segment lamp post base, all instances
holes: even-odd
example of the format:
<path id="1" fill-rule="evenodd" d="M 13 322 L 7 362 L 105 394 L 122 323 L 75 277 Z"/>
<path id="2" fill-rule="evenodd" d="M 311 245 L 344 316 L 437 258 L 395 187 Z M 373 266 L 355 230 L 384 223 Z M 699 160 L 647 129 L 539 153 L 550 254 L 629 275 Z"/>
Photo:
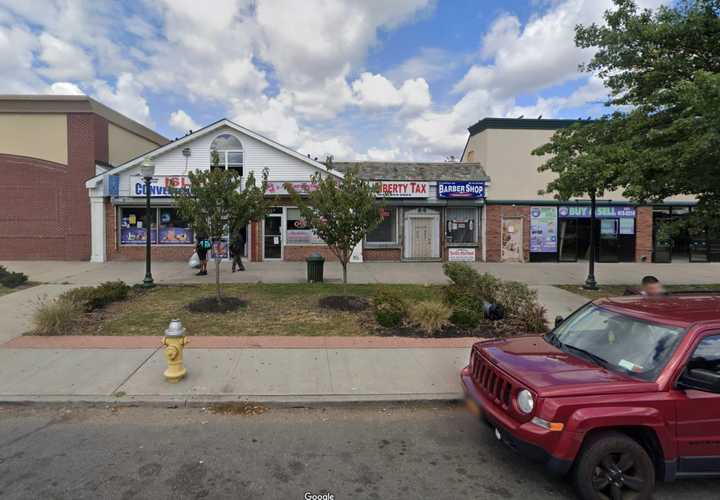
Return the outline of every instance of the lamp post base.
<path id="1" fill-rule="evenodd" d="M 146 275 L 144 279 L 142 284 L 143 288 L 151 288 L 155 286 L 155 284 L 153 279 L 151 275 Z"/>
<path id="2" fill-rule="evenodd" d="M 593 275 L 589 275 L 586 279 L 584 285 L 583 284 L 583 289 L 590 290 L 598 290 L 598 286 L 596 281 Z"/>

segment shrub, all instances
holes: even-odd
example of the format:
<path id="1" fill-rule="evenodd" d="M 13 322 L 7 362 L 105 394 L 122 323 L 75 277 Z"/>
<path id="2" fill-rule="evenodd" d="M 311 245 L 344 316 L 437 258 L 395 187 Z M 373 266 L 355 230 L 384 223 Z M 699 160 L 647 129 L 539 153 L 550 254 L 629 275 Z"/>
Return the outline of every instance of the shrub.
<path id="1" fill-rule="evenodd" d="M 495 292 L 501 281 L 489 274 L 485 273 L 479 273 L 467 264 L 463 263 L 445 263 L 443 267 L 444 272 L 451 282 L 445 289 L 445 299 L 448 304 L 455 306 L 461 304 L 472 309 L 482 309 L 483 302 L 495 303 Z"/>
<path id="2" fill-rule="evenodd" d="M 69 301 L 74 302 L 81 306 L 86 313 L 103 307 L 113 302 L 121 301 L 127 299 L 130 289 L 128 285 L 121 281 L 114 281 L 112 282 L 105 282 L 95 287 L 90 286 L 82 287 L 70 290 L 64 293 L 63 297 Z"/>
<path id="3" fill-rule="evenodd" d="M 548 330 L 546 319 L 546 308 L 540 304 L 534 303 L 517 315 L 517 319 L 524 326 L 525 331 L 521 333 L 546 333 Z"/>
<path id="4" fill-rule="evenodd" d="M 458 327 L 467 329 L 477 327 L 484 318 L 484 314 L 482 308 L 478 308 L 475 300 L 469 297 L 463 296 L 458 296 L 452 307 L 452 313 L 450 317 L 450 322 Z"/>
<path id="5" fill-rule="evenodd" d="M 0 265 L 0 280 L 1 280 L 6 276 L 10 273 L 9 272 L 5 266 Z"/>
<path id="6" fill-rule="evenodd" d="M 537 291 L 529 288 L 527 284 L 513 281 L 505 281 L 499 283 L 495 291 L 495 303 L 500 304 L 504 309 L 506 316 L 513 317 L 523 314 L 537 304 Z"/>
<path id="7" fill-rule="evenodd" d="M 53 300 L 42 299 L 33 316 L 34 333 L 42 335 L 66 335 L 70 334 L 83 313 L 83 309 L 82 305 L 61 295 Z"/>
<path id="8" fill-rule="evenodd" d="M 419 302 L 411 307 L 409 311 L 409 318 L 412 323 L 420 327 L 428 336 L 437 331 L 448 324 L 451 313 L 450 308 L 442 302 L 429 300 Z"/>
<path id="9" fill-rule="evenodd" d="M 27 282 L 29 278 L 24 273 L 18 272 L 7 272 L 7 270 L 3 270 L 5 271 L 0 277 L 0 284 L 8 288 L 15 288 Z"/>
<path id="10" fill-rule="evenodd" d="M 403 299 L 397 294 L 387 289 L 379 289 L 375 294 L 373 298 L 373 309 L 376 321 L 382 326 L 388 328 L 393 328 L 401 326 L 407 314 L 407 306 Z"/>

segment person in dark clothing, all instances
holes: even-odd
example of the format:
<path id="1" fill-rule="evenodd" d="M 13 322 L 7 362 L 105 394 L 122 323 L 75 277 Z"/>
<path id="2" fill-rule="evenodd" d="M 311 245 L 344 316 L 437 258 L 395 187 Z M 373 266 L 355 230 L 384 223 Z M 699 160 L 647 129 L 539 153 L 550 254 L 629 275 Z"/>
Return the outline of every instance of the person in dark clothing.
<path id="1" fill-rule="evenodd" d="M 208 238 L 207 236 L 203 235 L 198 237 L 196 246 L 196 250 L 198 257 L 200 261 L 200 271 L 195 275 L 202 276 L 207 275 L 207 256 L 208 252 L 212 246 L 212 242 Z"/>
<path id="2" fill-rule="evenodd" d="M 242 255 L 244 251 L 245 244 L 245 240 L 244 236 L 241 231 L 236 231 L 233 235 L 230 242 L 230 249 L 232 256 L 232 272 L 235 272 L 236 270 L 243 271 L 245 270 L 244 266 L 242 262 Z"/>

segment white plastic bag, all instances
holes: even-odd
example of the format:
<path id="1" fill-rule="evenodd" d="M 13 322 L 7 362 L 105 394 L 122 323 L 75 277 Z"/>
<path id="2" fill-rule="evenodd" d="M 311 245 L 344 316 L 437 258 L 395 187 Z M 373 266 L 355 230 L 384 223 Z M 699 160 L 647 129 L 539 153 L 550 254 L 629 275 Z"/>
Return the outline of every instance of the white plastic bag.
<path id="1" fill-rule="evenodd" d="M 197 252 L 194 252 L 188 262 L 189 267 L 192 268 L 198 268 L 200 265 L 200 260 L 198 256 Z"/>

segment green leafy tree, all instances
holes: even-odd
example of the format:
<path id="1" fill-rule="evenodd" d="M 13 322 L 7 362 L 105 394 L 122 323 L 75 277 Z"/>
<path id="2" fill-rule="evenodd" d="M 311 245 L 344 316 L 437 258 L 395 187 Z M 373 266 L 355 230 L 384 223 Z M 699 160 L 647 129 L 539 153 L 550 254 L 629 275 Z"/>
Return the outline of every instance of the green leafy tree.
<path id="1" fill-rule="evenodd" d="M 234 171 L 215 168 L 205 171 L 197 171 L 189 173 L 191 190 L 171 190 L 174 203 L 181 217 L 189 221 L 196 235 L 206 235 L 214 244 L 221 241 L 225 235 L 245 226 L 252 220 L 260 220 L 267 213 L 268 203 L 264 196 L 267 185 L 267 170 L 263 171 L 262 180 L 258 186 L 252 171 L 247 177 L 244 188 L 240 190 L 243 179 Z M 216 294 L 218 302 L 222 301 L 220 281 L 220 256 L 215 253 Z M 217 157 L 212 162 L 217 166 Z"/>
<path id="2" fill-rule="evenodd" d="M 595 54 L 584 69 L 598 75 L 610 91 L 609 105 L 619 110 L 599 120 L 585 125 L 583 135 L 597 139 L 596 143 L 585 148 L 585 156 L 595 156 L 598 161 L 584 160 L 576 167 L 559 168 L 561 161 L 550 159 L 548 168 L 567 178 L 551 182 L 547 190 L 567 191 L 574 181 L 597 175 L 599 180 L 611 179 L 609 186 L 621 187 L 625 196 L 639 202 L 659 201 L 675 195 L 692 195 L 699 201 L 695 219 L 703 218 L 704 224 L 720 224 L 720 113 L 720 0 L 682 0 L 653 10 L 640 10 L 632 0 L 615 0 L 615 7 L 605 13 L 605 23 L 576 27 L 576 46 L 595 50 Z M 572 156 L 578 145 L 568 138 L 576 133 L 576 129 L 554 134 L 552 146 L 543 148 L 537 153 Z"/>
<path id="3" fill-rule="evenodd" d="M 328 246 L 341 263 L 343 272 L 343 283 L 347 283 L 347 268 L 353 249 L 361 242 L 368 232 L 375 228 L 382 220 L 381 208 L 377 201 L 377 190 L 373 185 L 359 178 L 355 170 L 347 170 L 341 180 L 329 175 L 314 174 L 311 182 L 316 185 L 316 189 L 304 196 L 297 192 L 291 184 L 285 184 L 293 202 L 299 209 L 304 220 Z"/>

